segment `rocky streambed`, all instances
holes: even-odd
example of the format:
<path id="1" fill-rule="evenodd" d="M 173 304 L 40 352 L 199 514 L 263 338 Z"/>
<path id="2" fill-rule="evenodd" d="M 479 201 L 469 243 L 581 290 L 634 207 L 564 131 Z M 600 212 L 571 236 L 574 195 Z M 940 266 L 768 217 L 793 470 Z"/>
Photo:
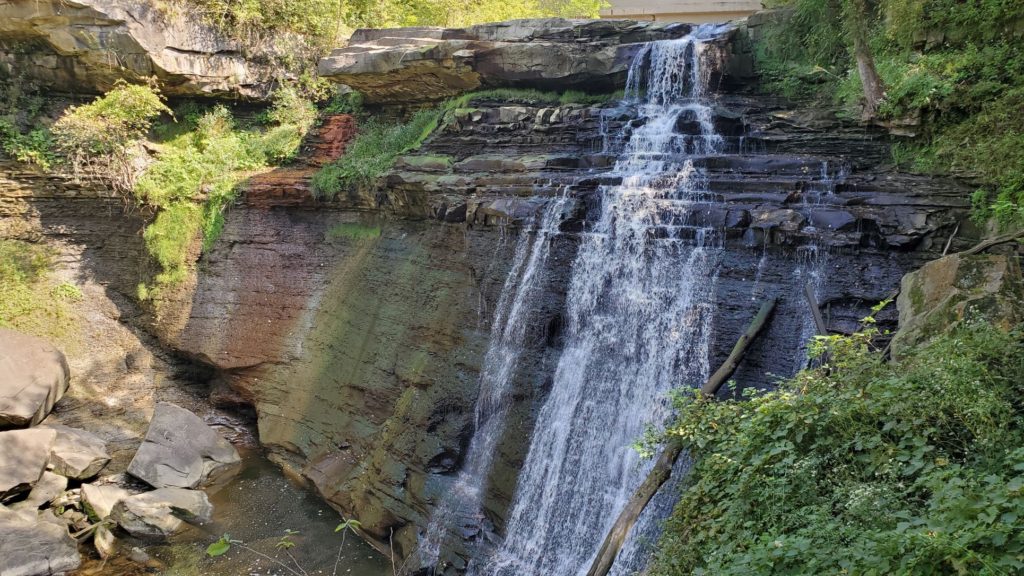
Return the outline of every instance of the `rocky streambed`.
<path id="1" fill-rule="evenodd" d="M 91 432 L 57 423 L 49 414 L 69 390 L 70 372 L 64 354 L 42 340 L 0 328 L 0 423 L 9 430 L 0 431 L 0 574 L 20 576 L 72 573 L 81 575 L 162 573 L 179 575 L 265 573 L 301 573 L 308 571 L 376 576 L 391 572 L 383 555 L 362 542 L 354 528 L 336 532 L 341 519 L 297 478 L 288 478 L 264 457 L 249 429 L 241 421 L 221 415 L 208 415 L 208 423 L 185 408 L 166 402 L 156 403 L 144 438 L 125 469 L 109 455 L 105 439 Z M 225 538 L 231 548 L 212 557 L 208 546 Z"/>

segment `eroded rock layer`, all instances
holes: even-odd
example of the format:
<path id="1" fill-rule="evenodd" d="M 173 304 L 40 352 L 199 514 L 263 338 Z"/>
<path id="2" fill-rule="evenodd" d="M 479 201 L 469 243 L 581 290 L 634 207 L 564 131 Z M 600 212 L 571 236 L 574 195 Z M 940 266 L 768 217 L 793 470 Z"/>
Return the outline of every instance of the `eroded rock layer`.
<path id="1" fill-rule="evenodd" d="M 31 79 L 48 88 L 68 92 L 100 93 L 110 89 L 118 79 L 138 80 L 156 76 L 165 94 L 183 96 L 217 96 L 260 98 L 267 97 L 273 75 L 272 68 L 247 54 L 254 50 L 206 25 L 185 7 L 126 0 L 9 0 L 0 3 L 0 69 L 8 75 Z M 271 55 L 268 48 L 262 59 Z M 302 45 L 295 40 L 293 48 Z"/>

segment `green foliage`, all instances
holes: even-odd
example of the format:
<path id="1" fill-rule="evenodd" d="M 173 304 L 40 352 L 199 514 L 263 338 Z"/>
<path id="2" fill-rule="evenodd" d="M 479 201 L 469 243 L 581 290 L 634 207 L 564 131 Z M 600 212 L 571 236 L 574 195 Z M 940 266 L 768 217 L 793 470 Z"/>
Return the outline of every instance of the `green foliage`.
<path id="1" fill-rule="evenodd" d="M 327 232 L 326 237 L 329 240 L 344 238 L 355 240 L 361 240 L 378 238 L 381 234 L 381 227 L 378 225 L 368 225 L 360 223 L 341 223 L 333 227 Z"/>
<path id="2" fill-rule="evenodd" d="M 44 102 L 39 89 L 34 83 L 23 77 L 0 77 L 0 148 L 9 157 L 19 162 L 34 164 L 45 170 L 49 169 L 54 159 L 52 136 L 47 128 L 40 126 L 39 119 L 43 112 Z"/>
<path id="3" fill-rule="evenodd" d="M 7 155 L 20 162 L 34 164 L 45 170 L 49 169 L 55 158 L 53 151 L 53 142 L 50 132 L 43 128 L 34 129 L 25 134 L 21 133 L 11 121 L 4 119 L 0 119 L 0 146 Z"/>
<path id="4" fill-rule="evenodd" d="M 206 549 L 206 553 L 210 558 L 220 556 L 228 552 L 231 548 L 232 544 L 237 543 L 239 541 L 232 540 L 230 534 L 225 533 L 216 541 L 210 544 Z"/>
<path id="5" fill-rule="evenodd" d="M 342 92 L 338 91 L 330 100 L 323 112 L 329 114 L 348 114 L 357 115 L 362 113 L 364 103 L 362 94 L 356 91 Z"/>
<path id="6" fill-rule="evenodd" d="M 985 185 L 974 197 L 978 219 L 996 218 L 1005 225 L 1024 224 L 1024 173 L 1020 160 L 1024 152 L 1024 108 L 1021 103 L 1024 92 L 1024 52 L 1020 48 L 1024 3 L 1014 0 L 883 0 L 869 4 L 876 8 L 868 29 L 876 67 L 887 89 L 879 113 L 881 121 L 919 120 L 917 141 L 899 151 L 916 157 L 900 159 L 912 167 L 975 177 Z M 844 19 L 843 0 L 778 0 L 774 5 L 793 9 L 794 17 L 769 27 L 757 48 L 759 65 L 769 88 L 786 95 L 832 97 L 852 111 L 862 99 L 861 83 L 849 52 L 849 19 Z"/>
<path id="7" fill-rule="evenodd" d="M 605 3 L 601 0 L 560 0 L 549 2 L 538 0 L 481 0 L 477 2 L 465 2 L 454 0 L 355 0 L 351 2 L 337 2 L 330 0 L 183 0 L 192 8 L 198 10 L 205 19 L 236 37 L 247 37 L 272 31 L 287 31 L 299 33 L 322 45 L 339 42 L 355 28 L 378 28 L 404 26 L 464 26 L 477 23 L 520 18 L 557 16 L 576 17 L 596 17 L 599 9 Z"/>
<path id="8" fill-rule="evenodd" d="M 71 305 L 83 298 L 79 288 L 67 282 L 54 284 L 50 276 L 53 252 L 43 246 L 15 240 L 0 240 L 0 327 L 6 327 L 56 340 L 62 339 L 72 331 L 75 319 Z"/>
<path id="9" fill-rule="evenodd" d="M 209 250 L 223 229 L 225 212 L 236 197 L 239 184 L 255 172 L 294 157 L 306 132 L 316 121 L 316 107 L 300 96 L 295 86 L 278 89 L 267 117 L 274 125 L 263 129 L 239 126 L 230 111 L 224 105 L 205 110 L 189 105 L 180 110 L 180 127 L 160 131 L 167 139 L 162 143 L 156 159 L 136 181 L 133 192 L 139 202 L 157 209 L 157 215 L 144 232 L 145 245 L 163 270 L 156 276 L 156 285 L 165 286 L 178 284 L 186 278 L 200 247 L 198 243 L 201 235 L 201 250 Z M 144 286 L 139 291 L 140 300 L 154 296 L 151 287 Z"/>
<path id="10" fill-rule="evenodd" d="M 361 523 L 355 519 L 347 519 L 341 523 L 336 527 L 334 531 L 335 533 L 347 531 L 356 531 L 362 527 Z"/>
<path id="11" fill-rule="evenodd" d="M 146 134 L 155 118 L 170 111 L 164 104 L 158 90 L 152 85 L 132 85 L 119 80 L 114 88 L 105 95 L 88 104 L 68 108 L 52 129 L 57 147 L 61 155 L 76 173 L 89 170 L 121 191 L 130 191 L 134 178 L 132 159 L 134 149 Z"/>
<path id="12" fill-rule="evenodd" d="M 379 177 L 391 168 L 398 156 L 418 147 L 437 127 L 443 116 L 443 109 L 429 109 L 416 112 L 406 123 L 388 123 L 370 119 L 361 126 L 358 134 L 348 146 L 344 155 L 321 169 L 313 178 L 313 192 L 320 198 L 332 198 L 342 191 L 353 189 L 365 189 L 374 185 Z"/>
<path id="13" fill-rule="evenodd" d="M 1024 438 L 1021 397 L 1024 392 L 1024 343 L 1020 333 L 1005 334 L 983 323 L 968 323 L 953 333 L 941 337 L 899 363 L 890 363 L 872 345 L 873 328 L 851 337 L 831 337 L 819 341 L 818 352 L 829 351 L 826 365 L 802 372 L 772 392 L 750 395 L 742 401 L 704 402 L 688 391 L 675 398 L 680 417 L 667 434 L 684 444 L 696 460 L 661 542 L 652 574 L 768 575 L 773 574 L 1017 574 L 1024 566 Z"/>

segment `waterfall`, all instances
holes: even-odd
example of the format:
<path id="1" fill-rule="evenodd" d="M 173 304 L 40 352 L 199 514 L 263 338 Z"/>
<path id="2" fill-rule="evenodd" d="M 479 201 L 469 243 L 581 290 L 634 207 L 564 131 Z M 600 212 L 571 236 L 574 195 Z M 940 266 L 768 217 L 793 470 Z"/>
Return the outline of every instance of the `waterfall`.
<path id="1" fill-rule="evenodd" d="M 566 342 L 555 372 L 553 386 L 537 418 L 527 458 L 522 468 L 503 543 L 489 555 L 471 562 L 469 573 L 483 575 L 584 575 L 605 534 L 650 466 L 632 447 L 649 425 L 662 426 L 671 415 L 668 391 L 678 386 L 699 386 L 708 376 L 712 314 L 718 266 L 722 255 L 722 235 L 718 230 L 694 224 L 693 204 L 708 197 L 706 182 L 693 157 L 720 153 L 724 141 L 715 132 L 705 92 L 706 81 L 701 64 L 703 28 L 687 38 L 650 43 L 637 56 L 628 72 L 627 97 L 636 105 L 642 124 L 632 132 L 614 168 L 622 184 L 602 188 L 600 214 L 581 236 L 579 251 L 573 266 L 567 302 Z M 687 135 L 676 130 L 682 123 L 700 128 Z M 624 553 L 621 560 L 643 562 L 642 555 Z M 653 523 L 650 518 L 634 531 L 647 531 Z"/>
<path id="2" fill-rule="evenodd" d="M 479 529 L 483 521 L 481 510 L 487 475 L 511 405 L 512 386 L 518 361 L 523 348 L 527 324 L 525 313 L 527 304 L 541 280 L 550 250 L 550 239 L 558 230 L 568 198 L 563 195 L 547 203 L 532 234 L 528 224 L 517 241 L 511 268 L 501 293 L 493 319 L 489 343 L 480 377 L 479 395 L 474 409 L 474 434 L 467 452 L 465 461 L 451 489 L 447 491 L 434 511 L 419 549 L 420 560 L 423 566 L 435 566 L 446 537 L 453 528 Z"/>

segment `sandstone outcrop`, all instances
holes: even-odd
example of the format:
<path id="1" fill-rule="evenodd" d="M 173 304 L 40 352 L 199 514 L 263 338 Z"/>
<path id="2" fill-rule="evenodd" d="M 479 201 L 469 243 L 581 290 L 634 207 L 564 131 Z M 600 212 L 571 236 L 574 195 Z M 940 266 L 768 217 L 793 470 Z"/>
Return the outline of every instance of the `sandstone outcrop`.
<path id="1" fill-rule="evenodd" d="M 158 403 L 145 438 L 128 467 L 128 473 L 157 488 L 194 488 L 215 482 L 238 468 L 240 457 L 234 447 L 193 413 L 171 403 Z"/>
<path id="2" fill-rule="evenodd" d="M 609 92 L 623 85 L 629 64 L 644 42 L 684 36 L 692 28 L 687 24 L 600 20 L 540 19 L 483 24 L 462 29 L 416 28 L 357 30 L 344 48 L 337 49 L 318 63 L 320 75 L 348 85 L 362 93 L 370 103 L 434 101 L 482 87 L 514 86 L 556 90 L 572 89 Z"/>
<path id="3" fill-rule="evenodd" d="M 158 77 L 164 94 L 180 96 L 213 96 L 266 98 L 273 75 L 272 68 L 247 55 L 247 47 L 204 24 L 184 7 L 123 0 L 13 0 L 0 3 L 0 70 L 13 74 L 21 74 L 51 89 L 72 92 L 105 92 L 120 78 L 136 81 L 153 76 Z"/>
<path id="4" fill-rule="evenodd" d="M 900 329 L 892 340 L 892 354 L 897 357 L 906 350 L 948 331 L 967 318 L 984 319 L 1003 329 L 1012 329 L 1024 322 L 1024 288 L 1019 260 L 1015 255 L 985 254 L 963 256 L 954 254 L 928 263 L 903 277 L 897 303 L 900 315 Z"/>
<path id="5" fill-rule="evenodd" d="M 36 425 L 44 419 L 69 386 L 69 369 L 63 353 L 42 339 L 0 327 L 0 429 Z"/>

